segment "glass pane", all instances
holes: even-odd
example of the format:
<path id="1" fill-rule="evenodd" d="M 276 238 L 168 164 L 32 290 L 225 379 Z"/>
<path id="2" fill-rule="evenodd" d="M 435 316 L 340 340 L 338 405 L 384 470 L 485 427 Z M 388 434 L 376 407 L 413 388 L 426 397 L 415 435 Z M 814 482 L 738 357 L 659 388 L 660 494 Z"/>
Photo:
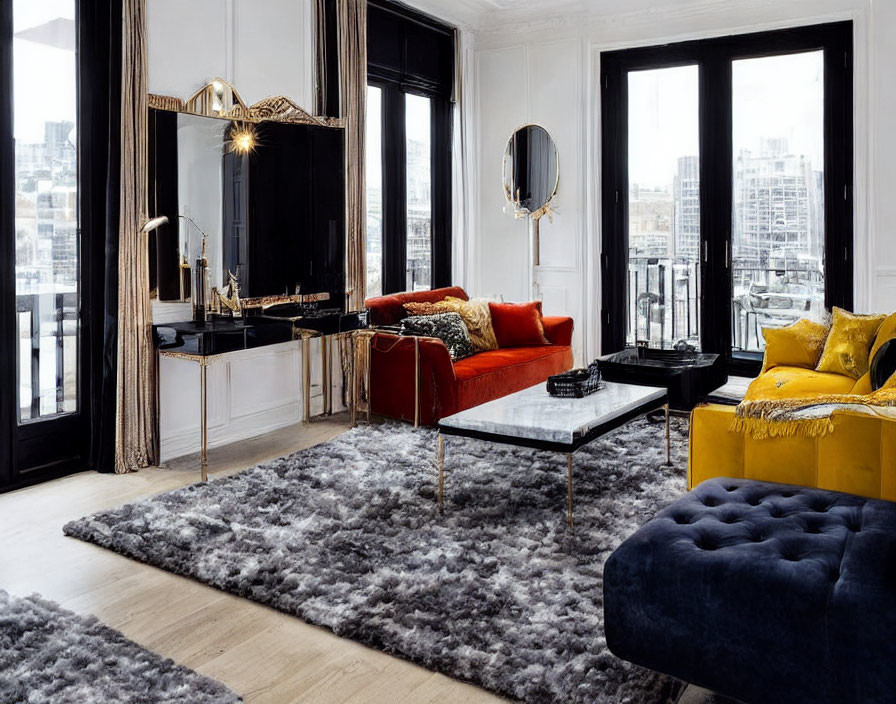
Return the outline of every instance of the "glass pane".
<path id="1" fill-rule="evenodd" d="M 670 348 L 681 341 L 699 348 L 700 271 L 699 266 L 700 234 L 699 131 L 699 67 L 691 66 L 629 72 L 628 77 L 629 243 L 627 344 L 645 343 L 657 348 Z"/>
<path id="2" fill-rule="evenodd" d="M 367 215 L 366 222 L 367 230 L 366 239 L 367 243 L 366 262 L 367 269 L 366 284 L 366 297 L 374 297 L 382 295 L 382 245 L 383 241 L 382 222 L 383 209 L 382 202 L 382 89 L 368 85 L 367 92 L 366 154 L 366 201 Z"/>
<path id="3" fill-rule="evenodd" d="M 732 349 L 759 352 L 765 347 L 761 328 L 786 326 L 801 318 L 819 315 L 824 303 L 823 76 L 823 51 L 733 61 L 733 97 L 734 201 L 732 251 L 733 298 L 732 321 Z"/>
<path id="4" fill-rule="evenodd" d="M 432 223 L 431 188 L 431 110 L 430 99 L 408 94 L 406 98 L 407 201 L 407 268 L 406 291 L 431 289 L 431 245 Z"/>
<path id="5" fill-rule="evenodd" d="M 22 422 L 77 411 L 79 303 L 79 262 L 76 123 L 77 114 L 75 0 L 14 0 L 13 80 L 16 196 L 15 205 L 15 246 L 16 302 L 18 333 L 18 379 L 19 417 Z"/>

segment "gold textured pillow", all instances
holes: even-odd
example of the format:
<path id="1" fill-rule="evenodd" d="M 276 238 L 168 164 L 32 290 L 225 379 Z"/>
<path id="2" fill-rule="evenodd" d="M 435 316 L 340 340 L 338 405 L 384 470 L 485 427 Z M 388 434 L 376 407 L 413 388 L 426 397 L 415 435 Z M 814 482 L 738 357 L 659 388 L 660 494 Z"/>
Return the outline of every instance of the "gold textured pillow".
<path id="1" fill-rule="evenodd" d="M 763 328 L 762 332 L 766 345 L 762 372 L 778 365 L 814 369 L 824 348 L 828 332 L 826 325 L 803 319 L 785 328 Z"/>
<path id="2" fill-rule="evenodd" d="M 467 329 L 475 351 L 479 352 L 498 349 L 498 344 L 494 331 L 487 299 L 473 299 L 468 301 L 448 295 L 443 301 L 433 302 L 409 302 L 402 305 L 411 316 L 428 315 L 450 312 L 458 313 Z"/>
<path id="3" fill-rule="evenodd" d="M 497 349 L 498 345 L 491 319 L 491 315 L 487 299 L 472 299 L 468 301 L 451 296 L 447 296 L 442 303 L 452 306 L 452 311 L 459 314 L 467 328 L 475 350 L 479 352 Z"/>
<path id="4" fill-rule="evenodd" d="M 835 307 L 833 311 L 833 322 L 817 370 L 821 372 L 836 373 L 858 379 L 869 370 L 870 360 L 870 350 L 880 327 L 886 317 L 885 315 L 860 315 Z"/>
<path id="5" fill-rule="evenodd" d="M 403 306 L 409 315 L 414 316 L 423 316 L 449 312 L 454 312 L 454 308 L 450 305 L 446 305 L 444 301 L 436 302 L 412 302 L 404 303 Z"/>

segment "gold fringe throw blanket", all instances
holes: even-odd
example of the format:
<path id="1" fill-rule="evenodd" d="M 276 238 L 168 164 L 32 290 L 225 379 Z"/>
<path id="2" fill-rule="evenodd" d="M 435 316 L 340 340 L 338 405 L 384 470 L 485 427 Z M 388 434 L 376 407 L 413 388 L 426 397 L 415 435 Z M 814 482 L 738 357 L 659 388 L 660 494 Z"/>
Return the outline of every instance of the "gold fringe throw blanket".
<path id="1" fill-rule="evenodd" d="M 825 436 L 834 430 L 833 414 L 837 411 L 848 411 L 896 419 L 896 388 L 885 388 L 868 395 L 839 394 L 821 395 L 799 398 L 782 398 L 772 399 L 764 398 L 746 399 L 737 406 L 734 419 L 730 429 L 755 439 L 802 437 L 816 438 Z"/>

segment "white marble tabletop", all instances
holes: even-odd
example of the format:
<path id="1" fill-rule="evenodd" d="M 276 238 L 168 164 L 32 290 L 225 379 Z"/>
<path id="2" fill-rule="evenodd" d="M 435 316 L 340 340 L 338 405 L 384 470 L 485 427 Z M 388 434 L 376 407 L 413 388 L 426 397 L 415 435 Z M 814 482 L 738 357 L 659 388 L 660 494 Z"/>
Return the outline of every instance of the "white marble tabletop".
<path id="1" fill-rule="evenodd" d="M 573 444 L 597 427 L 651 402 L 662 403 L 667 393 L 666 388 L 608 382 L 604 382 L 604 388 L 581 399 L 552 397 L 547 392 L 545 382 L 441 419 L 438 425 L 449 433 L 451 429 L 564 444 Z"/>

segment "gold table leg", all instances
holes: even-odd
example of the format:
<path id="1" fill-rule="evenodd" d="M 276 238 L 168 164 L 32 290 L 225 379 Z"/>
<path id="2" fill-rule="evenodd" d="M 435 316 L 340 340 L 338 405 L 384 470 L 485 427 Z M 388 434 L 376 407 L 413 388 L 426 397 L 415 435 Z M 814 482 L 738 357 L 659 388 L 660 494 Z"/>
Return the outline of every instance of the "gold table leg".
<path id="1" fill-rule="evenodd" d="M 303 423 L 307 424 L 310 423 L 311 409 L 311 377 L 310 354 L 310 336 L 303 333 L 301 349 L 302 350 L 303 390 Z"/>
<path id="2" fill-rule="evenodd" d="M 444 482 L 444 436 L 439 432 L 438 439 L 438 499 L 439 511 L 443 510 Z"/>
<path id="3" fill-rule="evenodd" d="M 570 531 L 573 531 L 574 527 L 573 520 L 573 454 L 569 453 L 567 456 L 568 478 L 568 523 Z"/>
<path id="4" fill-rule="evenodd" d="M 667 402 L 664 407 L 665 413 L 666 451 L 667 458 L 666 463 L 667 467 L 671 465 L 671 452 L 670 429 L 670 410 L 669 405 Z"/>
<path id="5" fill-rule="evenodd" d="M 420 374 L 419 337 L 414 336 L 414 354 L 415 358 L 414 371 L 414 426 L 415 428 L 419 427 L 420 419 L 419 394 Z"/>
<path id="6" fill-rule="evenodd" d="M 201 405 L 201 454 L 200 458 L 201 466 L 201 481 L 207 482 L 207 436 L 208 432 L 207 421 L 207 366 L 204 360 L 200 362 L 200 383 Z"/>
<path id="7" fill-rule="evenodd" d="M 330 416 L 332 411 L 331 404 L 330 361 L 329 341 L 326 335 L 321 335 L 322 381 L 323 415 Z"/>

